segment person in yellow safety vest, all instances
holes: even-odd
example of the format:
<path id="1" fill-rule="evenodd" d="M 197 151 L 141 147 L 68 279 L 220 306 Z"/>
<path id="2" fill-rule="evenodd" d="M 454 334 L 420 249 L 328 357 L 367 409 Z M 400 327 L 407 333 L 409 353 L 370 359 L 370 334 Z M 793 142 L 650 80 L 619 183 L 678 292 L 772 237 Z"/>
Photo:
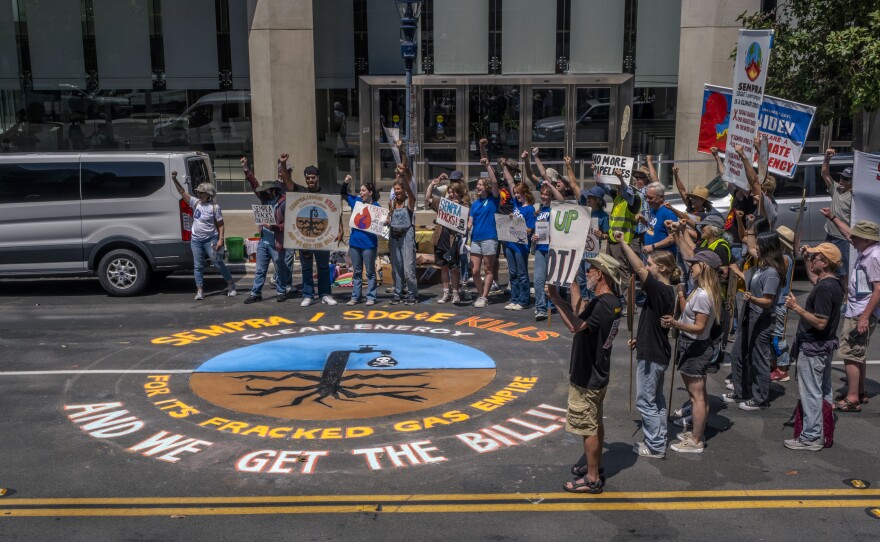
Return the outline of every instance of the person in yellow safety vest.
<path id="1" fill-rule="evenodd" d="M 597 184 L 605 193 L 613 198 L 612 208 L 609 214 L 609 237 L 607 247 L 607 253 L 621 263 L 620 296 L 626 300 L 630 277 L 633 271 L 625 254 L 614 236 L 614 232 L 621 232 L 624 240 L 637 254 L 641 253 L 640 239 L 636 234 L 636 227 L 642 206 L 642 198 L 630 183 L 632 179 L 631 172 L 614 171 L 620 182 L 619 186 L 612 187 L 605 183 L 597 182 Z M 624 314 L 627 309 L 624 302 Z"/>

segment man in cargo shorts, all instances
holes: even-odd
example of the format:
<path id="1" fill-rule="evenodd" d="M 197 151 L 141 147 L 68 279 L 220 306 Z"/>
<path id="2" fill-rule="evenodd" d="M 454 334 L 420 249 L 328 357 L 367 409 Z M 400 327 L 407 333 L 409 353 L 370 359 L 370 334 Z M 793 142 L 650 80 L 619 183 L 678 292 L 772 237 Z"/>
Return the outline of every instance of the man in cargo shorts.
<path id="1" fill-rule="evenodd" d="M 604 436 L 602 417 L 603 402 L 609 380 L 611 347 L 619 326 L 622 311 L 618 295 L 622 265 L 608 254 L 600 254 L 595 258 L 588 258 L 589 268 L 586 273 L 588 289 L 596 296 L 590 301 L 581 298 L 579 287 L 570 288 L 571 305 L 561 297 L 556 286 L 551 285 L 547 290 L 565 324 L 574 335 L 572 343 L 566 431 L 582 436 L 586 464 L 582 466 L 575 465 L 570 472 L 577 477 L 574 481 L 565 483 L 562 489 L 575 493 L 602 493 L 605 480 L 601 463 L 601 458 Z"/>

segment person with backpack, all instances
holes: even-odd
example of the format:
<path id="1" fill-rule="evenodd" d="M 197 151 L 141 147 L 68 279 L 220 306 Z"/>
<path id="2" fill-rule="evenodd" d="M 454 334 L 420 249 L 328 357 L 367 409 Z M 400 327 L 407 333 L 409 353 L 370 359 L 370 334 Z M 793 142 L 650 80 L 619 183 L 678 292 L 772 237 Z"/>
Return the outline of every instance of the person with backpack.
<path id="1" fill-rule="evenodd" d="M 784 305 L 800 318 L 791 354 L 797 361 L 798 372 L 799 406 L 802 411 L 802 425 L 800 434 L 784 442 L 785 447 L 792 450 L 819 451 L 830 444 L 833 435 L 825 433 L 823 426 L 825 418 L 831 418 L 833 427 L 831 376 L 831 364 L 834 353 L 838 346 L 837 331 L 841 316 L 840 310 L 844 297 L 843 287 L 835 273 L 842 261 L 840 250 L 833 243 L 825 242 L 813 248 L 806 246 L 801 249 L 805 262 L 810 271 L 808 275 L 814 286 L 802 307 L 792 293 L 788 292 Z"/>

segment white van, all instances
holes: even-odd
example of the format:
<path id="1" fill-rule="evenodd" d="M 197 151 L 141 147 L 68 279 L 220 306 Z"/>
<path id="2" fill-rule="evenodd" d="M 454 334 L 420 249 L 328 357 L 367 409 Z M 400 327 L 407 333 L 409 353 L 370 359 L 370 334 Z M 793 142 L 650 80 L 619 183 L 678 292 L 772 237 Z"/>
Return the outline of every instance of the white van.
<path id="1" fill-rule="evenodd" d="M 191 187 L 213 179 L 209 156 L 198 152 L 163 153 L 132 152 L 112 153 L 0 154 L 0 278 L 35 276 L 98 276 L 102 287 L 113 296 L 133 296 L 143 291 L 151 277 L 163 277 L 177 270 L 193 269 L 190 241 L 191 210 L 180 197 L 171 180 L 171 171 L 185 172 L 183 180 Z"/>
<path id="2" fill-rule="evenodd" d="M 201 150 L 218 154 L 233 154 L 237 156 L 248 154 L 252 146 L 251 103 L 250 91 L 240 90 L 206 94 L 200 98 L 177 118 L 156 124 L 154 128 L 153 147 L 177 147 Z"/>

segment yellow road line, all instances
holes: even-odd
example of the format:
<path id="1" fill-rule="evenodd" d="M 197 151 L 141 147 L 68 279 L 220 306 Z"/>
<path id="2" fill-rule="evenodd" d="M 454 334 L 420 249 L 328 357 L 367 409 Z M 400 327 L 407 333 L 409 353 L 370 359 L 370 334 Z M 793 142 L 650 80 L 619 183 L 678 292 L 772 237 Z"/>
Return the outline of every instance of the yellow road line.
<path id="1" fill-rule="evenodd" d="M 112 505 L 210 504 L 289 503 L 354 502 L 447 501 L 527 500 L 531 501 L 578 498 L 575 494 L 561 492 L 557 493 L 451 494 L 343 495 L 203 497 L 152 497 L 112 498 L 13 498 L 0 501 L 0 506 L 16 505 Z M 880 489 L 857 490 L 853 489 L 813 489 L 793 490 L 748 490 L 637 492 L 609 492 L 585 497 L 591 499 L 628 499 L 729 498 L 789 497 L 827 497 L 880 496 Z"/>
<path id="2" fill-rule="evenodd" d="M 691 511 L 751 509 L 828 508 L 861 508 L 878 506 L 878 500 L 806 500 L 752 501 L 657 502 L 614 503 L 590 500 L 579 503 L 527 504 L 523 503 L 497 504 L 480 504 L 383 506 L 381 513 L 474 513 L 497 512 L 578 512 L 601 511 Z M 377 513 L 375 505 L 336 505 L 332 506 L 272 507 L 168 508 L 90 508 L 0 509 L 0 517 L 136 516 L 168 516 L 173 515 L 190 516 L 230 515 L 305 514 L 350 513 Z"/>

